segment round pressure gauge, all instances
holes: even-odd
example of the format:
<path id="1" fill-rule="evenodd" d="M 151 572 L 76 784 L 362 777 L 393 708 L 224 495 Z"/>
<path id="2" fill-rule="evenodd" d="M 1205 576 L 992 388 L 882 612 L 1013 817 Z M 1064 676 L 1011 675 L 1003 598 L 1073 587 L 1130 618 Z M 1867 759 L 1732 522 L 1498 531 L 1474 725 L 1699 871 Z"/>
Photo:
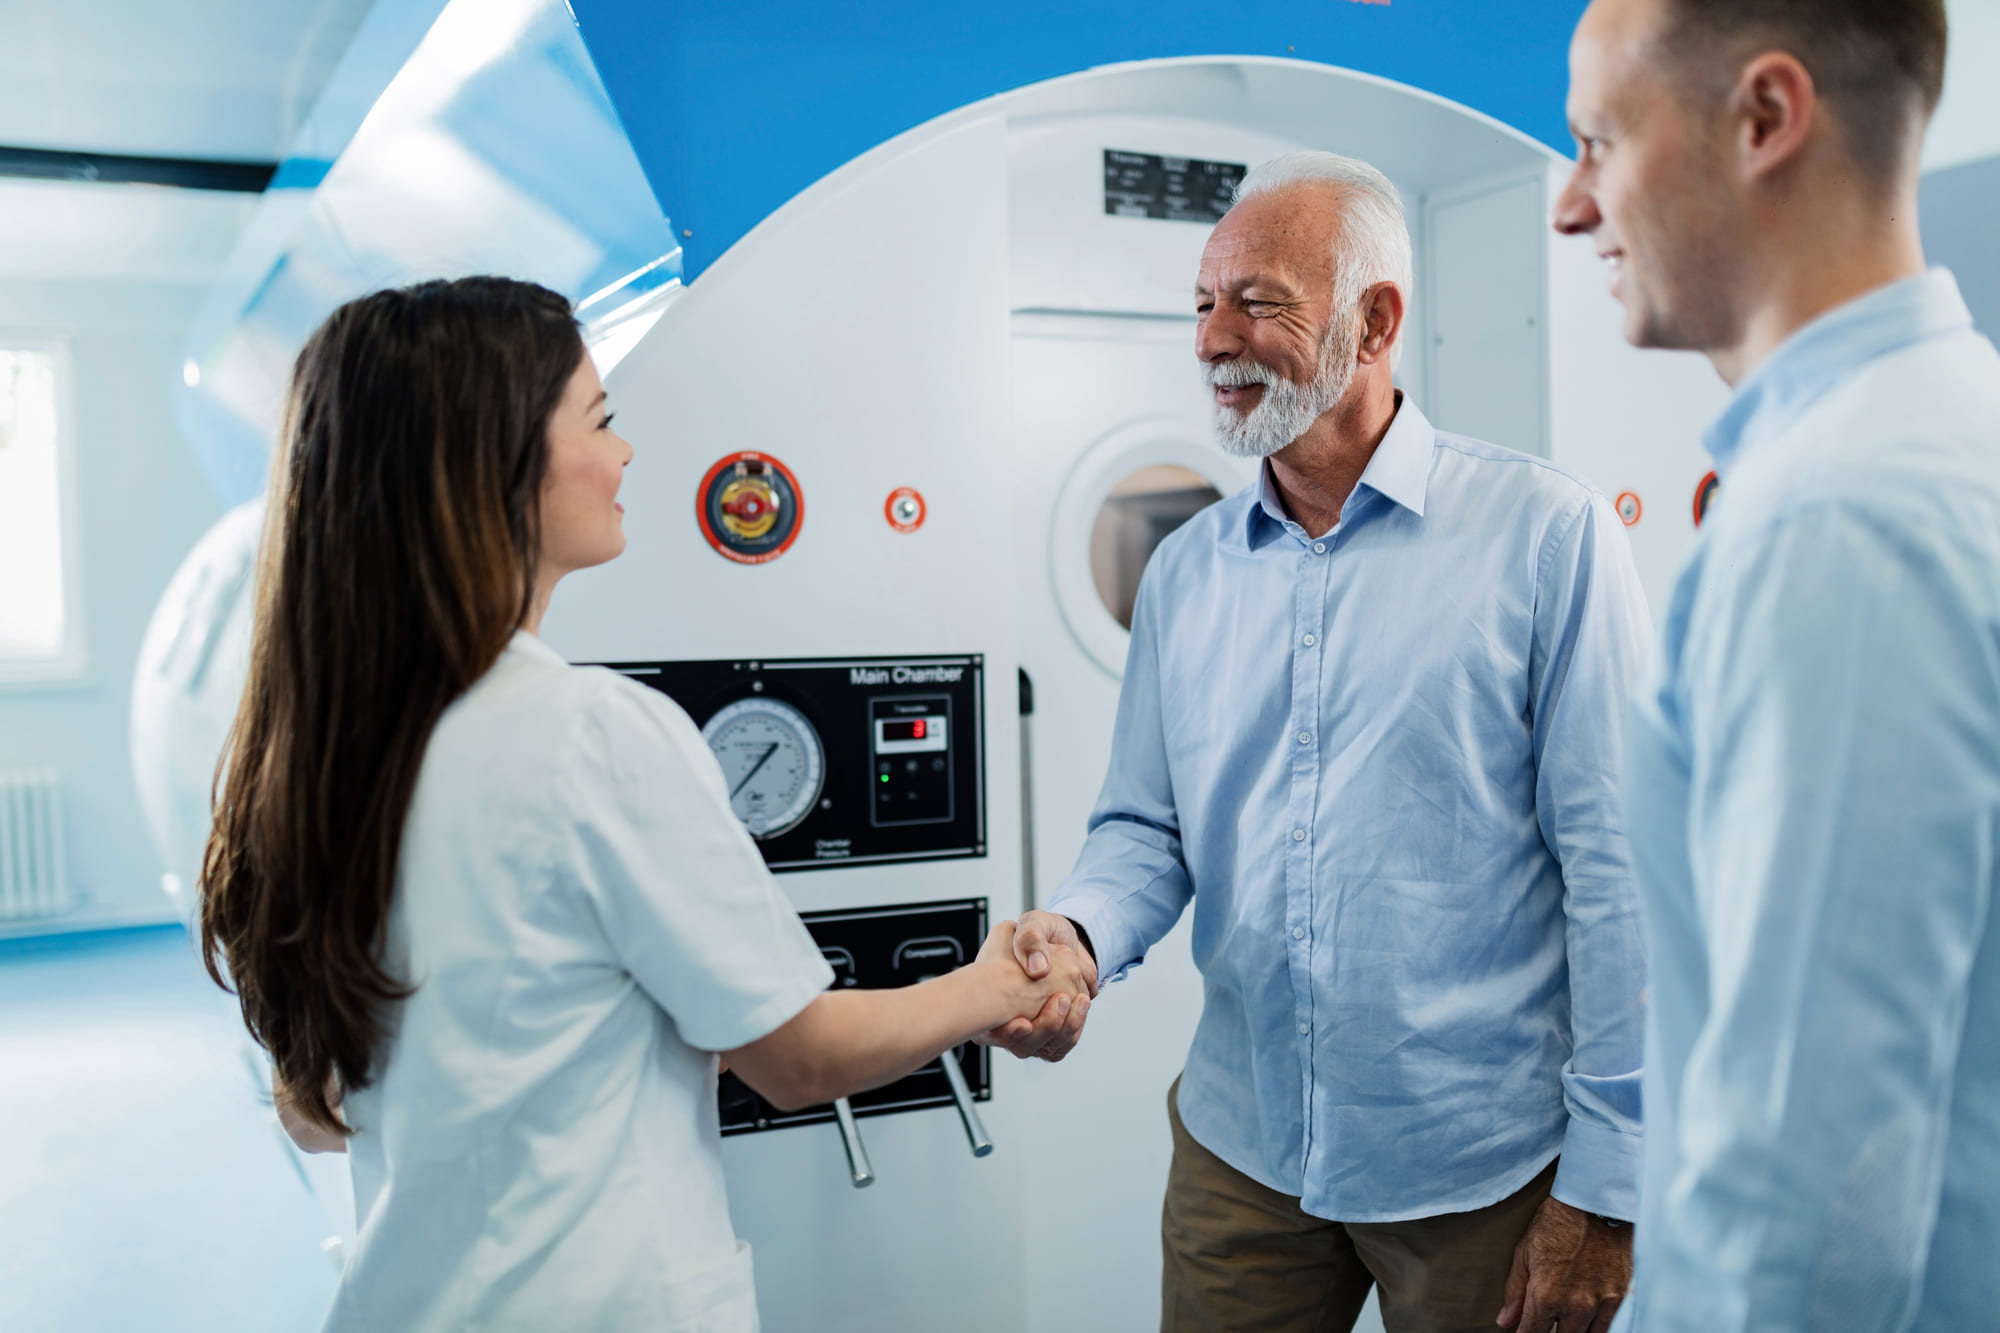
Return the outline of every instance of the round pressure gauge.
<path id="1" fill-rule="evenodd" d="M 729 789 L 732 808 L 755 838 L 770 838 L 791 830 L 812 810 L 821 793 L 825 771 L 823 744 L 816 730 L 795 707 L 775 699 L 754 696 L 729 704 L 708 720 L 701 733 L 717 757 Z"/>

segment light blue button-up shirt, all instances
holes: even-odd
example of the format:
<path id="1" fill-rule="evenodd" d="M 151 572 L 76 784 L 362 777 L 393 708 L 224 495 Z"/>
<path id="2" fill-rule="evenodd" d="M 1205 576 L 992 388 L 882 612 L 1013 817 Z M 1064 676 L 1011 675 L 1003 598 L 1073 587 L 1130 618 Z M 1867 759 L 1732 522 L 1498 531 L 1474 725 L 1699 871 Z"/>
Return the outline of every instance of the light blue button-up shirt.
<path id="1" fill-rule="evenodd" d="M 1180 1086 L 1178 1108 L 1193 1137 L 1234 1167 L 1321 1216 L 1346 1221 L 1406 1220 L 1487 1206 L 1518 1190 L 1560 1153 L 1557 1196 L 1589 1211 L 1632 1217 L 1638 1170 L 1642 937 L 1619 811 L 1622 724 L 1650 630 L 1622 526 L 1599 494 L 1548 462 L 1437 431 L 1405 401 L 1330 533 L 1315 538 L 1287 517 L 1269 479 L 1205 510 L 1161 544 L 1140 587 L 1109 772 L 1079 863 L 1051 904 L 1086 927 L 1107 980 L 1136 964 L 1193 900 L 1193 955 L 1204 976 L 1205 1005 Z"/>
<path id="2" fill-rule="evenodd" d="M 1958 1333 L 2000 1329 L 2000 923 L 1991 914 L 2000 841 L 2000 356 L 1975 332 L 1951 275 L 1941 270 L 1876 291 L 1801 330 L 1748 379 L 1707 440 L 1723 481 L 1719 498 L 1677 586 L 1630 746 L 1629 816 L 1652 950 L 1644 1180 L 1635 1291 L 1616 1327 L 1648 1333 L 1882 1333 L 1913 1328 Z"/>

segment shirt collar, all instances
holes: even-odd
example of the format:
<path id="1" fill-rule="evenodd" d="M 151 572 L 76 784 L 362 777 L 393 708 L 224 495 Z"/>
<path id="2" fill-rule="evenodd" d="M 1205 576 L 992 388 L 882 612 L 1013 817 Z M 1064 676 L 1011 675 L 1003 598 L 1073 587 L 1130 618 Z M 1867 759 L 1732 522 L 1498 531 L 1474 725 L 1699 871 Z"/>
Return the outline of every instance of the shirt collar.
<path id="1" fill-rule="evenodd" d="M 1398 408 L 1389 429 L 1376 448 L 1343 509 L 1342 522 L 1353 513 L 1357 495 L 1365 488 L 1422 518 L 1436 437 L 1435 429 L 1414 403 L 1398 390 Z M 1287 515 L 1277 491 L 1268 458 L 1260 465 L 1256 502 L 1247 507 L 1244 539 L 1253 546 L 1259 526 L 1265 519 L 1288 528 L 1297 527 Z"/>
<path id="2" fill-rule="evenodd" d="M 1436 438 L 1435 429 L 1418 408 L 1397 391 L 1398 410 L 1389 430 L 1378 446 L 1358 482 L 1358 487 L 1366 487 L 1419 517 L 1423 515 Z"/>
<path id="3" fill-rule="evenodd" d="M 535 635 L 524 629 L 516 629 L 505 650 L 515 652 L 546 663 L 561 665 L 567 665 L 566 661 L 552 648 Z"/>
<path id="4" fill-rule="evenodd" d="M 1793 334 L 1741 385 L 1729 405 L 1704 434 L 1704 444 L 1721 472 L 1755 439 L 1779 432 L 1800 416 L 1835 383 L 1862 366 L 1913 342 L 1972 327 L 1972 318 L 1953 275 L 1942 267 L 1877 289 L 1823 315 Z"/>

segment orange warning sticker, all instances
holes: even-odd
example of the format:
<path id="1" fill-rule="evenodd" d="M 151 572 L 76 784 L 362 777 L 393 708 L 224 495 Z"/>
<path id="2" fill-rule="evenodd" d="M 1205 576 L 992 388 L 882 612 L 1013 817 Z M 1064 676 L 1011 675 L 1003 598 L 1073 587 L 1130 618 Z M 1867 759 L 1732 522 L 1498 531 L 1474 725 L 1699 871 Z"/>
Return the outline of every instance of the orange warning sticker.
<path id="1" fill-rule="evenodd" d="M 1719 478 L 1716 472 L 1710 471 L 1698 482 L 1693 503 L 1693 515 L 1694 523 L 1697 528 L 1701 526 L 1719 491 Z"/>
<path id="2" fill-rule="evenodd" d="M 892 491 L 885 500 L 884 512 L 889 525 L 899 533 L 913 533 L 922 527 L 927 517 L 927 504 L 921 493 L 913 487 L 903 486 Z"/>

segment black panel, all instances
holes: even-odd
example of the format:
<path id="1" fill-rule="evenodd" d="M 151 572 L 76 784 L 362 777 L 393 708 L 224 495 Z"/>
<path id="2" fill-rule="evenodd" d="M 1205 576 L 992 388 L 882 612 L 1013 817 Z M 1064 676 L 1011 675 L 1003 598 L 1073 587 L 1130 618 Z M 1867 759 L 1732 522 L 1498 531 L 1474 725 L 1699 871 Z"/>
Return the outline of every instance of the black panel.
<path id="1" fill-rule="evenodd" d="M 0 176 L 105 183 L 140 183 L 218 191 L 261 193 L 277 171 L 276 163 L 146 156 L 0 146 Z"/>
<path id="2" fill-rule="evenodd" d="M 987 930 L 985 899 L 891 907 L 807 913 L 801 916 L 836 972 L 833 987 L 894 988 L 952 970 L 974 958 Z M 732 1074 L 724 1074 L 719 1090 L 721 1128 L 724 1136 L 833 1121 L 834 1109 L 826 1104 L 787 1113 L 773 1107 Z M 897 1082 L 849 1099 L 856 1117 L 954 1105 L 942 1066 L 935 1062 Z M 987 1048 L 968 1042 L 947 1058 L 956 1058 L 976 1100 L 990 1100 L 990 1067 Z"/>
<path id="3" fill-rule="evenodd" d="M 824 783 L 818 805 L 793 827 L 758 842 L 768 865 L 775 871 L 984 855 L 983 658 L 972 656 L 621 663 L 610 667 L 674 698 L 700 727 L 730 703 L 759 696 L 796 707 L 817 732 L 825 753 Z M 896 724 L 925 720 L 928 738 L 903 738 Z"/>
<path id="4" fill-rule="evenodd" d="M 1104 212 L 1108 215 L 1214 224 L 1229 210 L 1235 188 L 1247 172 L 1246 165 L 1104 149 Z"/>

